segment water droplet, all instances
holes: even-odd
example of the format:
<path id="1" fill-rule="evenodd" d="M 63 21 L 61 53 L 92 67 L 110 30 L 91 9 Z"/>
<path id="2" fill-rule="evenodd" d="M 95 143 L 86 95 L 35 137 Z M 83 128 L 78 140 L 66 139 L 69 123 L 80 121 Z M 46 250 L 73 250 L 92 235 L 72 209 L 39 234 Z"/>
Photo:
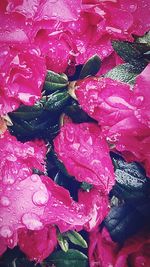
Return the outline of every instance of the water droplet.
<path id="1" fill-rule="evenodd" d="M 44 191 L 40 190 L 36 192 L 33 194 L 33 195 L 32 199 L 34 203 L 34 204 L 39 206 L 44 205 L 48 202 L 49 196 L 47 191 Z"/>
<path id="2" fill-rule="evenodd" d="M 14 184 L 15 180 L 14 177 L 11 176 L 7 174 L 7 176 L 6 174 L 3 178 L 3 184 L 7 185 L 10 184 L 10 185 Z"/>
<path id="3" fill-rule="evenodd" d="M 73 223 L 75 221 L 71 218 L 68 219 L 70 223 Z"/>
<path id="4" fill-rule="evenodd" d="M 4 196 L 3 195 L 0 199 L 0 203 L 1 205 L 6 207 L 10 205 L 10 201 L 8 197 Z"/>
<path id="5" fill-rule="evenodd" d="M 22 223 L 30 230 L 39 230 L 43 228 L 43 224 L 40 220 L 39 216 L 34 213 L 25 213 L 22 217 Z"/>
<path id="6" fill-rule="evenodd" d="M 8 247 L 12 249 L 14 246 L 14 239 L 13 238 L 9 238 L 7 241 L 7 243 Z"/>
<path id="7" fill-rule="evenodd" d="M 31 175 L 31 179 L 33 182 L 37 182 L 39 180 L 39 176 L 37 174 L 33 174 Z"/>
<path id="8" fill-rule="evenodd" d="M 137 4 L 131 4 L 129 7 L 131 12 L 135 12 L 137 8 Z"/>
<path id="9" fill-rule="evenodd" d="M 140 96 L 136 97 L 135 101 L 135 105 L 141 105 L 141 104 L 144 100 L 144 96 Z"/>
<path id="10" fill-rule="evenodd" d="M 0 229 L 0 235 L 5 238 L 8 238 L 12 236 L 13 235 L 13 231 L 12 230 L 9 226 L 5 225 L 6 226 L 2 226 Z"/>

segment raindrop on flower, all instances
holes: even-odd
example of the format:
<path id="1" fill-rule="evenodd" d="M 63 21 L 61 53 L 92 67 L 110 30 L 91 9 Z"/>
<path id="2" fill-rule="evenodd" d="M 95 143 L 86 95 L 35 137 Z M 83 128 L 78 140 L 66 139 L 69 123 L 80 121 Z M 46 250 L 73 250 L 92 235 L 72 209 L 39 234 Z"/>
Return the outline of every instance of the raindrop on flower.
<path id="1" fill-rule="evenodd" d="M 9 226 L 5 225 L 6 226 L 2 226 L 0 229 L 0 235 L 5 238 L 8 238 L 12 236 L 13 235 L 13 231 L 12 230 Z"/>
<path id="2" fill-rule="evenodd" d="M 45 191 L 40 190 L 36 192 L 33 194 L 33 195 L 32 199 L 34 204 L 39 206 L 44 205 L 48 202 L 49 196 L 47 192 Z"/>
<path id="3" fill-rule="evenodd" d="M 33 182 L 37 182 L 39 180 L 39 176 L 37 174 L 33 174 L 31 175 L 31 179 Z"/>
<path id="4" fill-rule="evenodd" d="M 14 177 L 11 176 L 7 174 L 3 177 L 3 184 L 7 185 L 10 184 L 10 185 L 14 184 L 15 180 Z"/>
<path id="5" fill-rule="evenodd" d="M 22 217 L 22 223 L 30 230 L 39 230 L 43 228 L 43 224 L 40 220 L 39 216 L 34 213 L 25 213 Z"/>
<path id="6" fill-rule="evenodd" d="M 8 197 L 4 196 L 3 195 L 0 199 L 0 204 L 5 207 L 9 206 L 10 205 L 10 201 Z"/>

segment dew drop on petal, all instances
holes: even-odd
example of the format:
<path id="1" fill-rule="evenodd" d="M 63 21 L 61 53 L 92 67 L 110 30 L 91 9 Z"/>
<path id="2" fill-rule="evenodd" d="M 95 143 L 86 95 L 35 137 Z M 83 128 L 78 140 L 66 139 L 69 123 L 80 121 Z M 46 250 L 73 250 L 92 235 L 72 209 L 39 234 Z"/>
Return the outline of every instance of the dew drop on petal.
<path id="1" fill-rule="evenodd" d="M 40 220 L 39 216 L 34 213 L 25 213 L 22 217 L 22 223 L 30 230 L 39 230 L 43 228 L 43 224 Z"/>
<path id="2" fill-rule="evenodd" d="M 31 175 L 31 179 L 33 182 L 37 182 L 39 180 L 39 176 L 37 174 L 33 174 Z"/>
<path id="3" fill-rule="evenodd" d="M 13 177 L 9 175 L 5 175 L 3 178 L 3 184 L 7 185 L 10 184 L 10 185 L 14 184 L 15 180 L 14 177 Z"/>
<path id="4" fill-rule="evenodd" d="M 0 199 L 0 204 L 5 207 L 9 206 L 10 205 L 10 201 L 8 197 L 4 196 L 3 195 Z"/>
<path id="5" fill-rule="evenodd" d="M 9 226 L 5 225 L 6 226 L 2 226 L 0 229 L 0 235 L 5 238 L 9 238 L 13 235 L 13 231 Z"/>
<path id="6" fill-rule="evenodd" d="M 33 195 L 32 199 L 34 204 L 40 206 L 46 204 L 48 202 L 49 196 L 47 192 L 45 191 L 40 190 L 36 192 L 33 194 Z"/>

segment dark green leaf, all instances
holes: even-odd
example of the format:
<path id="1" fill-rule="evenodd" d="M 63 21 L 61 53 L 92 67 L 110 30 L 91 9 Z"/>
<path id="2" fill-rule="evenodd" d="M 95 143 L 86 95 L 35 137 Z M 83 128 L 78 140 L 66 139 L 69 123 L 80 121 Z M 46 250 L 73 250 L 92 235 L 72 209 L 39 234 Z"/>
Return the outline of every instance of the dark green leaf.
<path id="1" fill-rule="evenodd" d="M 50 93 L 51 92 L 55 92 L 53 91 L 64 89 L 66 86 L 67 88 L 68 83 L 68 79 L 66 75 L 64 74 L 58 74 L 52 71 L 48 71 L 46 77 L 44 85 L 44 88 L 43 88 L 46 92 Z"/>
<path id="2" fill-rule="evenodd" d="M 48 95 L 47 100 L 44 106 L 44 110 L 45 109 L 51 112 L 55 112 L 63 109 L 69 102 L 71 98 L 67 91 L 60 92 L 56 91 L 58 92 L 55 92 L 49 96 Z"/>
<path id="3" fill-rule="evenodd" d="M 50 152 L 48 154 L 48 159 L 49 157 L 52 161 L 53 159 L 53 161 L 56 166 L 61 172 L 62 173 L 69 178 L 70 177 L 71 177 L 68 173 L 64 165 L 58 158 L 56 154 L 52 148 L 51 148 Z"/>
<path id="4" fill-rule="evenodd" d="M 74 103 L 74 104 L 68 106 L 64 109 L 64 113 L 70 117 L 73 121 L 75 123 L 89 122 L 94 121 L 91 117 L 89 117 L 87 113 L 84 111 L 82 109 L 78 104 Z"/>
<path id="5" fill-rule="evenodd" d="M 142 228 L 145 223 L 144 219 L 141 213 L 140 213 L 130 205 L 128 204 L 124 204 L 117 207 L 113 207 L 110 211 L 104 222 L 104 224 L 108 230 L 113 240 L 113 241 L 121 243 L 123 243 L 126 239 L 135 234 Z"/>
<path id="6" fill-rule="evenodd" d="M 144 44 L 146 44 L 150 46 L 150 30 L 149 32 L 144 35 L 145 36 L 139 37 L 137 38 L 136 41 L 137 42 Z"/>
<path id="7" fill-rule="evenodd" d="M 111 79 L 127 83 L 132 84 L 130 85 L 134 84 L 135 80 L 135 79 L 140 72 L 142 71 L 140 67 L 140 69 L 128 63 L 124 63 L 126 64 L 121 64 L 112 69 L 104 75 L 104 77 L 111 78 Z"/>
<path id="8" fill-rule="evenodd" d="M 74 249 L 69 249 L 67 252 L 61 251 L 56 252 L 51 255 L 47 260 L 47 263 L 52 265 L 53 264 L 57 267 L 87 267 L 87 256 L 79 251 Z"/>
<path id="9" fill-rule="evenodd" d="M 95 55 L 91 57 L 83 66 L 80 73 L 80 77 L 78 78 L 82 79 L 88 76 L 92 76 L 96 75 L 99 70 L 101 65 L 101 61 L 98 55 Z"/>
<path id="10" fill-rule="evenodd" d="M 143 65 L 143 69 L 146 64 L 147 64 L 143 58 L 143 52 L 138 49 L 138 45 L 135 43 L 126 42 L 122 41 L 114 41 L 113 40 L 112 45 L 114 49 L 117 53 L 124 61 L 133 65 L 138 64 L 138 63 L 142 65 Z"/>
<path id="11" fill-rule="evenodd" d="M 135 162 L 127 163 L 123 158 L 118 155 L 113 153 L 111 155 L 114 165 L 115 169 L 116 183 L 111 192 L 112 195 L 116 195 L 118 198 L 130 201 L 130 200 L 134 200 L 136 205 L 136 203 L 137 199 L 142 198 L 149 195 L 150 189 L 149 182 L 148 184 L 148 179 L 145 174 L 145 172 L 141 165 Z"/>
<path id="12" fill-rule="evenodd" d="M 87 248 L 87 244 L 85 240 L 83 238 L 78 232 L 74 231 L 69 231 L 65 233 L 65 237 L 66 235 L 72 243 L 76 245 L 78 245 L 84 248 Z"/>
<path id="13" fill-rule="evenodd" d="M 59 129 L 59 125 L 56 119 L 56 124 L 52 124 L 52 123 L 47 117 L 45 121 L 36 120 L 30 121 L 31 122 L 20 120 L 22 121 L 13 121 L 13 126 L 9 127 L 10 132 L 18 138 L 18 140 L 23 141 L 32 140 L 30 139 L 39 138 L 44 138 L 53 139 L 58 133 Z"/>

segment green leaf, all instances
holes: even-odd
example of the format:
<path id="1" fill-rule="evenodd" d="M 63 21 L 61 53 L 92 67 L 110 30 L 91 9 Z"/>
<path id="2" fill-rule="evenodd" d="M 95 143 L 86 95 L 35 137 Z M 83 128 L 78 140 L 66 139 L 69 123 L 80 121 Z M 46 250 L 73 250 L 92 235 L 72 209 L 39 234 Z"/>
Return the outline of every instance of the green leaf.
<path id="1" fill-rule="evenodd" d="M 135 205 L 138 199 L 144 198 L 149 195 L 150 189 L 149 179 L 146 177 L 145 172 L 141 165 L 135 162 L 128 163 L 124 161 L 124 159 L 118 155 L 114 153 L 111 154 L 111 155 L 115 169 L 116 184 L 114 186 L 111 192 L 111 195 L 115 195 L 116 196 L 120 199 L 122 199 L 126 201 L 132 201 L 132 204 Z"/>
<path id="2" fill-rule="evenodd" d="M 150 47 L 150 30 L 149 32 L 144 35 L 145 36 L 139 37 L 137 38 L 136 41 L 137 42 L 144 44 L 148 44 Z"/>
<path id="3" fill-rule="evenodd" d="M 69 248 L 69 246 L 68 242 L 65 238 L 61 233 L 58 233 L 57 235 L 57 239 L 59 244 L 61 248 L 64 252 L 67 252 Z"/>
<path id="4" fill-rule="evenodd" d="M 58 158 L 56 154 L 52 148 L 51 149 L 48 154 L 48 158 L 49 156 L 56 166 L 61 172 L 63 174 L 69 178 L 71 177 L 73 177 L 69 175 L 64 165 Z"/>
<path id="5" fill-rule="evenodd" d="M 105 219 L 104 222 L 105 227 L 107 228 L 113 240 L 113 241 L 121 243 L 125 241 L 126 239 L 135 234 L 142 228 L 145 223 L 144 218 L 141 213 L 136 210 L 132 205 L 124 203 L 125 204 L 119 205 L 121 206 L 111 208 L 110 212 L 109 213 Z"/>
<path id="6" fill-rule="evenodd" d="M 136 67 L 140 69 L 140 72 L 145 68 L 148 63 L 146 59 L 144 57 L 144 52 L 141 46 L 141 44 L 127 42 L 121 41 L 114 41 L 113 40 L 112 45 L 114 49 L 121 58 L 126 62 L 131 64 Z"/>
<path id="7" fill-rule="evenodd" d="M 51 95 L 47 97 L 47 100 L 44 106 L 44 110 L 45 109 L 51 112 L 55 112 L 60 110 L 64 108 L 69 102 L 69 101 L 71 98 L 67 91 L 59 92 L 58 91 L 51 94 Z"/>
<path id="8" fill-rule="evenodd" d="M 92 76 L 96 75 L 99 70 L 101 65 L 101 61 L 98 55 L 95 55 L 91 57 L 83 66 L 81 70 L 79 78 L 82 79 L 88 76 Z"/>
<path id="9" fill-rule="evenodd" d="M 126 64 L 121 64 L 117 66 L 105 74 L 104 77 L 110 78 L 114 80 L 131 84 L 131 85 L 134 84 L 135 80 L 135 79 L 137 76 L 141 71 L 141 69 L 139 69 L 132 65 L 128 63 L 124 63 Z"/>
<path id="10" fill-rule="evenodd" d="M 66 75 L 64 74 L 59 74 L 52 71 L 48 71 L 46 77 L 43 89 L 47 92 L 49 93 L 51 92 L 55 92 L 53 91 L 64 89 L 66 86 L 67 88 L 68 83 L 68 79 Z"/>
<path id="11" fill-rule="evenodd" d="M 21 106 L 16 110 L 13 112 L 9 113 L 12 118 L 18 118 L 26 120 L 27 118 L 27 120 L 30 119 L 34 119 L 40 116 L 43 112 L 43 107 L 39 105 L 29 106 L 23 105 Z"/>
<path id="12" fill-rule="evenodd" d="M 87 248 L 87 244 L 85 240 L 83 238 L 78 232 L 74 231 L 69 231 L 65 233 L 65 237 L 66 235 L 72 243 L 76 245 L 78 245 L 84 248 Z"/>
<path id="13" fill-rule="evenodd" d="M 62 251 L 58 251 L 50 255 L 51 256 L 47 259 L 47 263 L 49 264 L 53 264 L 57 267 L 87 267 L 88 265 L 87 256 L 79 251 L 74 249 L 70 249 L 66 252 Z"/>
<path id="14" fill-rule="evenodd" d="M 77 103 L 73 103 L 73 104 L 68 106 L 64 109 L 64 113 L 70 117 L 74 123 L 90 122 L 92 122 L 95 120 L 93 119 L 92 118 L 88 116 L 88 114 L 84 111 L 82 109 Z"/>

